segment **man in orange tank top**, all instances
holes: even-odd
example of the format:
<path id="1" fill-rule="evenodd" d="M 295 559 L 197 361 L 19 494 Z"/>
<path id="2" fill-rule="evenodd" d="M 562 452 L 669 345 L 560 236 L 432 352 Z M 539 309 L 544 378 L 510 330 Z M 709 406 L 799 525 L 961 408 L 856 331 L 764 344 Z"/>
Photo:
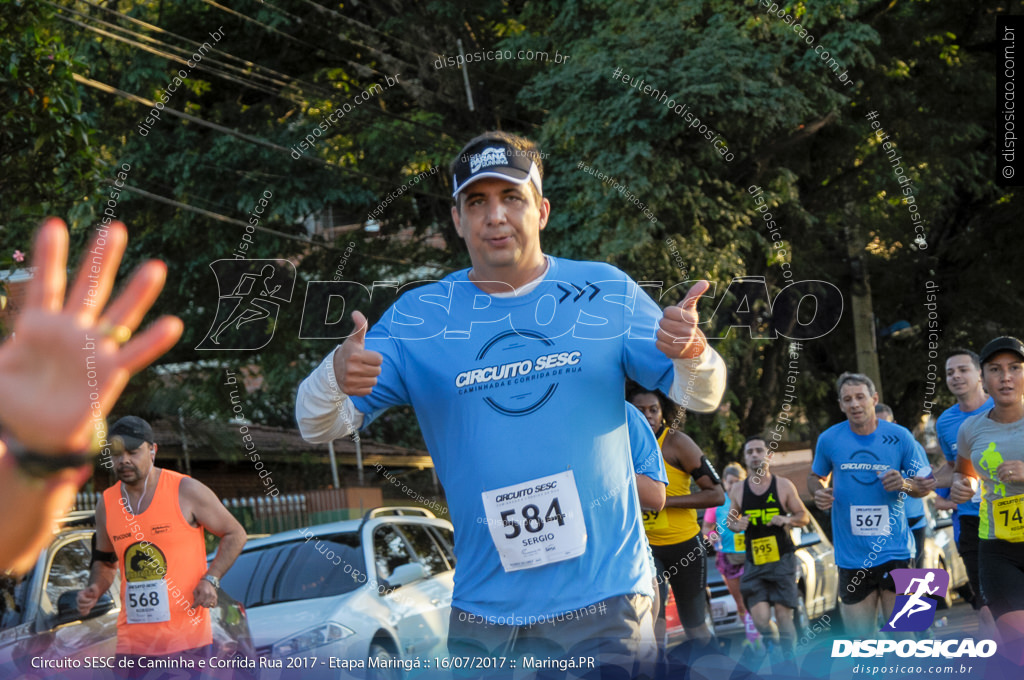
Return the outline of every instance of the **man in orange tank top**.
<path id="1" fill-rule="evenodd" d="M 119 670 L 130 677 L 147 673 L 137 657 L 170 657 L 183 668 L 197 668 L 199 659 L 207 657 L 212 639 L 209 609 L 216 606 L 219 580 L 234 562 L 246 542 L 246 532 L 208 487 L 190 477 L 153 465 L 157 449 L 151 425 L 137 416 L 126 416 L 113 425 L 108 436 L 119 482 L 105 491 L 96 509 L 96 536 L 89 585 L 78 594 L 79 613 L 86 615 L 114 581 L 115 569 L 120 569 L 122 604 L 118 620 L 117 651 Z M 217 555 L 207 569 L 204 529 L 221 538 Z"/>

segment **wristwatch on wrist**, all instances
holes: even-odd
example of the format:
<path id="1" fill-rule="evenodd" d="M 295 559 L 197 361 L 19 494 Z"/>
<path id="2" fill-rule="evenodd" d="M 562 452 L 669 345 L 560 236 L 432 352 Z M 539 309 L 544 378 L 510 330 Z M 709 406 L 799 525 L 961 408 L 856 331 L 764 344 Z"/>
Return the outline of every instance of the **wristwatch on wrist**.
<path id="1" fill-rule="evenodd" d="M 220 588 L 220 579 L 208 573 L 201 578 L 210 583 L 216 588 Z"/>

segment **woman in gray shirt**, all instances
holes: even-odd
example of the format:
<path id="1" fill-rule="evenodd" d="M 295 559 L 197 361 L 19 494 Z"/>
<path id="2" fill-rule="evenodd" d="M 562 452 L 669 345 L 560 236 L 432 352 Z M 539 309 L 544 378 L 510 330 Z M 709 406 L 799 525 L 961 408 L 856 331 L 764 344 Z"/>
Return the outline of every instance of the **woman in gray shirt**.
<path id="1" fill-rule="evenodd" d="M 980 480 L 979 547 L 979 579 L 983 597 L 991 608 L 1001 640 L 999 646 L 1001 652 L 1019 664 L 1024 658 L 1024 343 L 1015 337 L 1003 336 L 990 341 L 980 353 L 983 385 L 994 401 L 994 407 L 985 413 L 968 418 L 958 432 L 958 455 L 950 497 L 954 502 L 967 502 L 975 496 L 974 483 Z"/>

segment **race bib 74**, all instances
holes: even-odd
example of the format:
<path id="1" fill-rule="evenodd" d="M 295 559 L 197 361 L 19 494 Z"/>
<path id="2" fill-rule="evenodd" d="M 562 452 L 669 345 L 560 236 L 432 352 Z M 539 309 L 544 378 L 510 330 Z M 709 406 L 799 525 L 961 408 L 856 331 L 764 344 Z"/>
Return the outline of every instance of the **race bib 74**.
<path id="1" fill-rule="evenodd" d="M 993 510 L 996 538 L 1012 542 L 1020 542 L 1024 541 L 1024 500 L 1024 496 L 1019 495 L 993 501 Z"/>

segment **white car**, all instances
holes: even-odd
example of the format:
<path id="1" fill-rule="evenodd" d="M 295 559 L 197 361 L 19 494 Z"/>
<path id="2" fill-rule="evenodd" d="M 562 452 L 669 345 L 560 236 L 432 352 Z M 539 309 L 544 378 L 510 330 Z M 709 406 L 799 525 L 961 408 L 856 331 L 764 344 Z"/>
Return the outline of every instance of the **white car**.
<path id="1" fill-rule="evenodd" d="M 266 678 L 320 677 L 399 678 L 401 664 L 447 656 L 447 636 L 455 565 L 452 524 L 419 507 L 371 509 L 362 519 L 324 524 L 250 540 L 220 585 L 243 605 L 247 613 L 253 642 Z"/>
<path id="2" fill-rule="evenodd" d="M 925 498 L 925 512 L 927 519 L 925 538 L 923 564 L 918 567 L 941 569 L 948 571 L 950 578 L 946 596 L 938 602 L 938 608 L 948 608 L 952 606 L 955 599 L 966 590 L 970 590 L 966 568 L 957 550 L 954 537 L 952 510 L 936 510 L 934 496 Z"/>

